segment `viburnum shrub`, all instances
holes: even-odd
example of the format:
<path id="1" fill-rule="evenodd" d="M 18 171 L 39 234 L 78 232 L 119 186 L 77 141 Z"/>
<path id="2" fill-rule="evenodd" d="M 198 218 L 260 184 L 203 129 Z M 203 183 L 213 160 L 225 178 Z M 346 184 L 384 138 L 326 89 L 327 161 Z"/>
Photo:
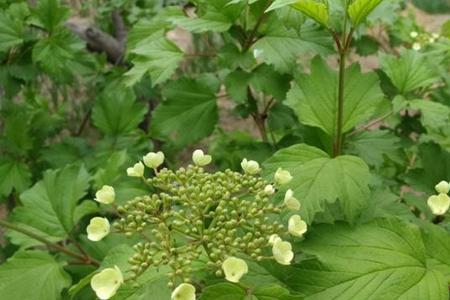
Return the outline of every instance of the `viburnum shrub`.
<path id="1" fill-rule="evenodd" d="M 0 0 L 0 227 L 0 300 L 134 300 L 143 299 L 166 300 L 448 300 L 450 276 L 450 23 L 447 19 L 450 8 L 446 0 L 122 0 L 109 1 Z M 420 8 L 441 13 L 437 16 L 424 13 Z"/>
<path id="2" fill-rule="evenodd" d="M 261 169 L 257 161 L 243 159 L 241 165 L 243 172 L 227 170 L 210 173 L 203 168 L 212 162 L 212 157 L 201 150 L 195 150 L 192 156 L 193 164 L 172 171 L 166 168 L 158 169 L 164 162 L 163 152 L 149 153 L 143 157 L 144 163 L 139 162 L 127 170 L 128 176 L 138 177 L 148 185 L 151 192 L 147 195 L 136 197 L 125 204 L 117 207 L 119 218 L 112 226 L 116 232 L 131 236 L 137 233 L 142 234 L 141 241 L 132 246 L 136 253 L 129 258 L 130 274 L 123 274 L 117 266 L 105 269 L 91 278 L 91 285 L 100 299 L 110 299 L 123 281 L 134 281 L 150 268 L 170 267 L 168 286 L 174 288 L 171 299 L 195 299 L 195 273 L 200 270 L 196 262 L 200 263 L 202 269 L 236 284 L 248 271 L 247 263 L 243 258 L 258 261 L 273 260 L 283 265 L 289 265 L 294 257 L 291 242 L 282 239 L 295 237 L 302 238 L 307 230 L 307 225 L 296 212 L 302 207 L 290 189 L 286 191 L 282 200 L 274 201 L 279 188 L 292 180 L 291 174 L 280 167 L 270 180 L 260 177 Z M 107 218 L 93 217 L 87 228 L 88 238 L 92 241 L 99 241 L 110 232 L 110 225 Z M 95 200 L 104 204 L 112 204 L 114 200 L 114 188 L 106 185 L 97 191 Z M 153 173 L 153 177 L 146 177 L 144 165 Z M 282 215 L 290 214 L 289 222 L 284 225 Z"/>

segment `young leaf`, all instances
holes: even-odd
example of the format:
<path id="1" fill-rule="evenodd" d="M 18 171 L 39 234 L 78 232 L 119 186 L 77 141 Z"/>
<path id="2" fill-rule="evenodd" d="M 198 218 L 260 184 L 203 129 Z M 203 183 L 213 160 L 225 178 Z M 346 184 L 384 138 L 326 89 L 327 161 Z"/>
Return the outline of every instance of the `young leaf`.
<path id="1" fill-rule="evenodd" d="M 73 166 L 68 166 L 60 170 L 51 170 L 44 173 L 43 179 L 21 194 L 21 201 L 23 205 L 15 209 L 12 215 L 12 221 L 20 226 L 24 226 L 31 227 L 31 230 L 42 235 L 47 236 L 55 240 L 63 239 L 73 228 L 74 224 L 74 216 L 78 201 L 84 196 L 88 187 L 89 179 L 89 175 L 83 167 Z M 17 240 L 21 245 L 25 244 L 30 245 L 30 241 L 19 238 Z M 11 234 L 15 237 L 21 236 L 18 234 Z"/>
<path id="2" fill-rule="evenodd" d="M 368 204 L 369 188 L 368 189 L 369 171 L 368 166 L 359 158 L 352 156 L 341 156 L 334 158 L 329 158 L 327 154 L 313 147 L 300 144 L 276 152 L 273 157 L 268 160 L 264 163 L 265 169 L 265 175 L 268 177 L 272 174 L 274 169 L 280 167 L 290 171 L 293 179 L 286 187 L 291 188 L 298 199 L 301 199 L 302 209 L 300 213 L 305 220 L 310 223 L 312 222 L 316 213 L 324 211 L 327 204 L 338 201 L 340 207 L 348 220 L 354 220 Z"/>
<path id="3" fill-rule="evenodd" d="M 131 89 L 121 86 L 115 87 L 111 84 L 97 100 L 93 108 L 92 117 L 94 124 L 104 133 L 108 135 L 117 136 L 125 134 L 137 129 L 137 127 L 142 120 L 146 112 L 146 108 L 141 104 L 136 102 L 136 97 L 134 93 Z"/>
<path id="4" fill-rule="evenodd" d="M 18 252 L 4 264 L 0 266 L 0 296 L 5 299 L 50 300 L 57 300 L 61 299 L 61 293 L 63 289 L 68 287 L 71 283 L 70 276 L 65 272 L 60 264 L 52 257 L 47 253 L 36 251 L 25 251 Z"/>
<path id="5" fill-rule="evenodd" d="M 35 8 L 34 13 L 40 23 L 47 31 L 52 32 L 67 18 L 69 14 L 69 10 L 66 8 L 61 6 L 59 0 L 40 0 L 37 5 L 36 10 Z"/>
<path id="6" fill-rule="evenodd" d="M 174 132 L 175 136 L 174 142 L 179 145 L 186 145 L 197 141 L 207 136 L 213 131 L 218 119 L 218 115 L 215 91 L 209 86 L 204 81 L 186 78 L 182 78 L 167 85 L 163 91 L 163 95 L 166 99 L 153 113 L 152 131 L 160 135 L 166 136 Z"/>
<path id="7" fill-rule="evenodd" d="M 123 75 L 126 77 L 125 81 L 128 86 L 132 86 L 137 82 L 148 72 L 152 80 L 152 86 L 163 82 L 170 78 L 177 68 L 183 57 L 183 52 L 172 42 L 164 37 L 151 40 L 148 39 L 144 42 L 139 44 L 137 48 L 133 49 L 131 52 L 139 56 L 132 61 L 135 66 Z"/>
<path id="8" fill-rule="evenodd" d="M 367 17 L 383 0 L 355 0 L 349 5 L 348 10 L 348 15 L 353 25 L 357 26 L 364 21 Z"/>
<path id="9" fill-rule="evenodd" d="M 379 219 L 371 223 L 354 227 L 343 224 L 325 225 L 319 225 L 314 227 L 301 247 L 302 252 L 315 256 L 317 260 L 305 260 L 286 274 L 286 284 L 294 290 L 300 291 L 306 295 L 305 300 L 327 299 L 331 298 L 339 300 L 356 299 L 396 299 L 447 300 L 449 295 L 447 281 L 443 274 L 437 270 L 427 265 L 425 250 L 420 231 L 416 226 L 397 219 Z"/>
<path id="10" fill-rule="evenodd" d="M 294 8 L 300 11 L 317 22 L 327 28 L 329 24 L 329 14 L 327 5 L 321 2 L 314 0 L 302 0 L 290 5 Z"/>
<path id="11" fill-rule="evenodd" d="M 287 96 L 287 103 L 296 113 L 301 123 L 320 128 L 332 137 L 336 133 L 337 115 L 338 77 L 337 72 L 330 69 L 322 59 L 317 58 L 312 61 L 311 75 L 304 74 L 300 76 Z M 380 87 L 378 78 L 375 73 L 362 74 L 359 65 L 355 64 L 347 68 L 345 76 L 344 96 L 345 102 L 343 116 L 343 132 L 347 132 L 359 123 L 365 120 L 373 114 L 378 106 L 382 103 L 384 96 Z"/>
<path id="12" fill-rule="evenodd" d="M 205 288 L 199 300 L 245 300 L 249 299 L 254 300 L 299 300 L 304 299 L 300 296 L 295 296 L 290 294 L 288 290 L 277 285 L 268 285 L 256 287 L 256 288 L 251 290 L 247 290 L 239 286 L 228 283 L 219 283 Z"/>
<path id="13" fill-rule="evenodd" d="M 450 117 L 450 110 L 449 106 L 436 102 L 426 100 L 416 99 L 417 100 L 408 101 L 409 107 L 415 110 L 419 110 L 421 113 L 421 121 L 425 128 L 430 129 L 438 130 L 442 127 L 448 126 Z"/>
<path id="14" fill-rule="evenodd" d="M 380 62 L 382 70 L 386 73 L 400 93 L 403 94 L 410 92 L 422 87 L 426 87 L 432 84 L 438 80 L 438 78 L 434 68 L 429 64 L 426 57 L 418 52 L 413 50 L 402 49 L 399 57 L 386 54 L 380 54 Z"/>

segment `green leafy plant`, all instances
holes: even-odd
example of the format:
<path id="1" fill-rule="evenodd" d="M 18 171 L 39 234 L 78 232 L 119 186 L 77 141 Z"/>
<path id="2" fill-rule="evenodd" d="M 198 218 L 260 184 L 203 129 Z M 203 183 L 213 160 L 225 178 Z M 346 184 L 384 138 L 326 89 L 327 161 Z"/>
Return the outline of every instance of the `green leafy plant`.
<path id="1" fill-rule="evenodd" d="M 449 300 L 450 264 L 450 126 L 450 45 L 448 24 L 413 7 L 409 0 L 320 0 L 70 1 L 44 0 L 40 1 L 3 1 L 0 5 L 0 283 L 0 295 L 8 299 L 216 300 L 390 299 Z M 419 22 L 425 17 L 444 24 L 441 29 Z M 414 1 L 419 8 L 444 4 Z"/>

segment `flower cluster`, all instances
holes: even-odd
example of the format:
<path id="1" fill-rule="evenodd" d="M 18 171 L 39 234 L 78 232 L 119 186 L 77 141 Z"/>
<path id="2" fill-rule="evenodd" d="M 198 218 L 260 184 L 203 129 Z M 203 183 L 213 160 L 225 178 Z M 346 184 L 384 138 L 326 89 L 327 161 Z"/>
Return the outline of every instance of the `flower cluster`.
<path id="1" fill-rule="evenodd" d="M 450 198 L 448 194 L 450 190 L 450 183 L 445 181 L 440 181 L 435 187 L 436 192 L 437 190 L 438 195 L 433 195 L 428 198 L 427 203 L 433 214 L 438 216 L 443 215 L 450 209 Z"/>
<path id="2" fill-rule="evenodd" d="M 418 33 L 417 31 L 414 31 L 410 32 L 410 37 L 412 40 L 412 49 L 418 51 L 422 49 L 422 47 L 428 44 L 432 44 L 439 40 L 440 36 L 440 35 L 436 33 Z"/>
<path id="3" fill-rule="evenodd" d="M 289 265 L 294 257 L 291 244 L 281 238 L 289 234 L 295 237 L 302 237 L 307 230 L 307 225 L 296 212 L 302 207 L 290 188 L 286 191 L 281 201 L 275 201 L 274 196 L 282 185 L 289 183 L 292 179 L 291 173 L 279 167 L 271 183 L 260 176 L 261 168 L 257 161 L 244 159 L 241 164 L 243 173 L 229 170 L 212 173 L 206 172 L 203 167 L 211 163 L 212 157 L 197 149 L 192 156 L 194 164 L 174 171 L 165 168 L 158 170 L 164 161 L 164 154 L 152 152 L 143 157 L 143 162 L 139 162 L 126 170 L 129 176 L 142 178 L 152 189 L 152 194 L 134 198 L 116 209 L 121 217 L 112 226 L 116 232 L 131 236 L 137 233 L 145 238 L 134 246 L 135 253 L 129 260 L 132 275 L 126 280 L 135 280 L 149 268 L 157 268 L 161 266 L 169 266 L 171 270 L 168 274 L 169 286 L 173 288 L 172 299 L 182 300 L 195 299 L 196 288 L 191 283 L 194 276 L 193 262 L 201 262 L 205 269 L 232 282 L 238 282 L 248 271 L 246 260 L 253 259 L 258 261 L 272 259 L 283 265 Z M 91 285 L 100 299 L 108 299 L 112 296 L 123 281 L 122 273 L 116 267 L 103 270 L 92 278 Z M 99 241 L 110 232 L 110 224 L 106 218 L 94 217 L 87 228 L 88 238 L 93 241 Z M 106 205 L 114 202 L 115 194 L 113 187 L 105 186 L 96 193 L 95 200 Z M 288 212 L 291 216 L 285 226 L 281 220 L 281 212 Z M 144 176 L 146 166 L 154 171 L 154 176 L 149 178 Z"/>

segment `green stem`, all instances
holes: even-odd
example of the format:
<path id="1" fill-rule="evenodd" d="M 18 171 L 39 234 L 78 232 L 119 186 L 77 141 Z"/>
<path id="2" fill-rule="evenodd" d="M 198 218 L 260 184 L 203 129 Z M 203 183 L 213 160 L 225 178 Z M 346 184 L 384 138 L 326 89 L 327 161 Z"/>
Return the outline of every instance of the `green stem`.
<path id="1" fill-rule="evenodd" d="M 0 226 L 19 232 L 45 244 L 48 248 L 56 250 L 64 253 L 81 261 L 98 267 L 100 265 L 99 262 L 94 259 L 87 256 L 82 255 L 78 253 L 74 252 L 67 248 L 58 244 L 54 243 L 43 237 L 33 232 L 10 223 L 0 219 Z"/>
<path id="2" fill-rule="evenodd" d="M 339 59 L 340 60 L 339 65 L 339 75 L 338 98 L 337 127 L 334 148 L 334 156 L 340 155 L 342 150 L 343 136 L 343 121 L 344 109 L 345 77 L 346 55 L 347 54 L 345 49 L 343 49 L 340 54 Z"/>

